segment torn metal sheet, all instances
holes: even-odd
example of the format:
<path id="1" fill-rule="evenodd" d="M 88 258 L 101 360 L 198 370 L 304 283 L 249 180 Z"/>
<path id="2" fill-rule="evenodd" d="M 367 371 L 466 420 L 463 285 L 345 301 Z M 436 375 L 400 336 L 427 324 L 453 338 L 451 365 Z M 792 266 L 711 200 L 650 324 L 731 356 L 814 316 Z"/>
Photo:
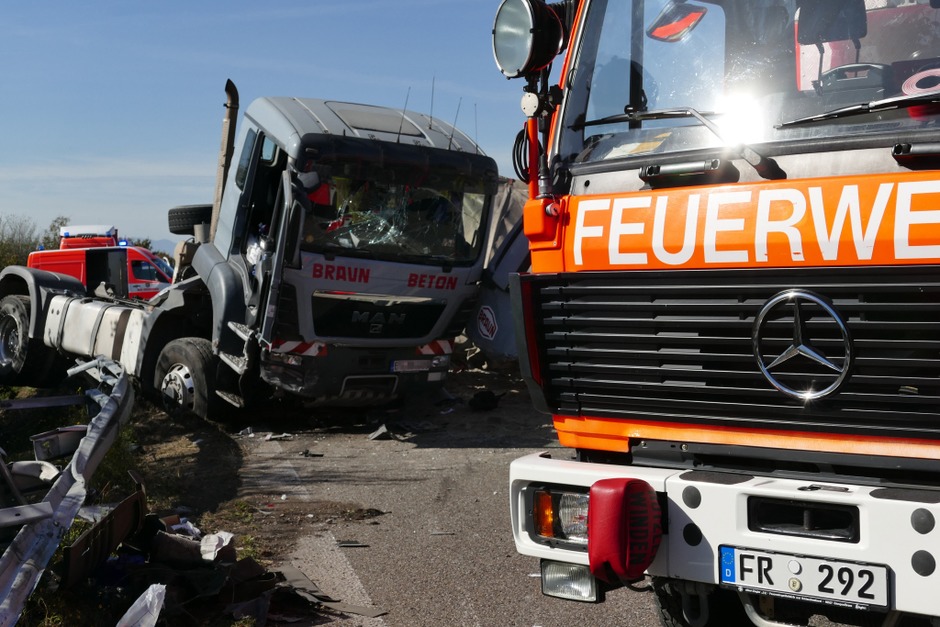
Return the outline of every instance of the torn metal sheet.
<path id="1" fill-rule="evenodd" d="M 87 433 L 87 425 L 78 425 L 59 428 L 32 436 L 31 441 L 33 442 L 34 456 L 37 460 L 51 460 L 67 456 L 76 450 L 81 440 Z"/>
<path id="2" fill-rule="evenodd" d="M 125 372 L 115 361 L 97 360 L 69 372 L 71 376 L 85 370 L 98 384 L 76 398 L 94 410 L 85 435 L 75 443 L 71 458 L 41 500 L 34 504 L 33 516 L 27 517 L 0 558 L 0 627 L 16 624 L 28 598 L 32 593 L 48 563 L 86 498 L 86 484 L 115 440 L 121 426 L 128 421 L 133 406 L 134 394 Z M 16 508 L 24 507 L 27 503 L 14 502 L 13 507 L 4 507 L 0 513 L 14 517 Z M 64 439 L 56 442 L 61 455 L 68 455 L 66 448 L 70 445 Z"/>

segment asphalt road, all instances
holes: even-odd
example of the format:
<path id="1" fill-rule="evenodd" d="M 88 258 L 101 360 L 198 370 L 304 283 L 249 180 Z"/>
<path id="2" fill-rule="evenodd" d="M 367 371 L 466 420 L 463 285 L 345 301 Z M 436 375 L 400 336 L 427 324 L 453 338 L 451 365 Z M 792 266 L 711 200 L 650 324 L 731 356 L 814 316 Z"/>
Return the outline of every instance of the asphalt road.
<path id="1" fill-rule="evenodd" d="M 438 397 L 418 400 L 397 411 L 349 411 L 334 413 L 311 409 L 312 420 L 292 424 L 284 420 L 255 425 L 253 438 L 243 438 L 247 453 L 242 471 L 242 493 L 246 496 L 280 494 L 281 501 L 310 504 L 341 502 L 383 514 L 351 521 L 342 517 L 303 526 L 286 561 L 297 567 L 327 593 L 344 601 L 386 611 L 379 619 L 344 614 L 322 618 L 327 624 L 412 627 L 449 625 L 488 626 L 658 625 L 651 594 L 620 590 L 609 593 L 607 602 L 595 605 L 563 601 L 541 595 L 537 559 L 516 554 L 510 529 L 508 498 L 508 465 L 515 457 L 550 448 L 556 456 L 569 454 L 557 446 L 549 417 L 533 411 L 525 391 L 512 376 L 475 372 L 452 378 L 447 387 L 455 401 Z M 486 389 L 501 395 L 497 408 L 479 412 L 468 405 L 474 393 Z M 369 435 L 384 424 L 393 436 L 371 440 Z M 266 432 L 280 437 L 265 439 Z"/>

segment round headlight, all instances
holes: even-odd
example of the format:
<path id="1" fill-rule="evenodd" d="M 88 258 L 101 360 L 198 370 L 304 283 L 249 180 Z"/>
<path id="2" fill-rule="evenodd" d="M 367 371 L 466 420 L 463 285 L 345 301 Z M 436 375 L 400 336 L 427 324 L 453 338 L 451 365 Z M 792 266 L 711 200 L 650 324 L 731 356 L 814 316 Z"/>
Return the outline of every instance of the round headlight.
<path id="1" fill-rule="evenodd" d="M 564 28 L 557 14 L 542 0 L 503 0 L 497 12 L 493 30 L 493 50 L 496 63 L 501 72 L 510 79 L 533 73 L 547 67 L 562 49 L 564 40 Z"/>

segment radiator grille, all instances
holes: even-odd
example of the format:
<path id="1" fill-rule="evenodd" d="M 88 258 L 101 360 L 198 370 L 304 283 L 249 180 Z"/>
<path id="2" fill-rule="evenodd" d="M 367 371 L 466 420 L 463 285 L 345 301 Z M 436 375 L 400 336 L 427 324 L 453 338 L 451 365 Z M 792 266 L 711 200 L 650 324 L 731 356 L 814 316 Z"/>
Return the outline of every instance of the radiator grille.
<path id="1" fill-rule="evenodd" d="M 560 415 L 585 415 L 749 427 L 940 438 L 940 267 L 919 267 L 585 273 L 522 276 L 521 281 L 530 283 L 533 312 L 542 381 L 549 405 Z M 758 367 L 753 338 L 756 318 L 766 303 L 776 295 L 795 288 L 819 296 L 841 316 L 847 326 L 853 359 L 846 379 L 835 393 L 813 402 L 792 398 L 775 388 Z M 802 326 L 812 346 L 839 369 L 846 365 L 842 330 L 823 309 L 810 303 L 801 308 Z M 795 341 L 792 308 L 779 308 L 762 326 L 759 352 L 768 364 Z M 822 388 L 832 382 L 831 367 L 796 358 L 773 372 L 789 388 Z"/>
<path id="2" fill-rule="evenodd" d="M 369 297 L 355 294 L 315 293 L 312 297 L 313 320 L 315 333 L 321 337 L 336 337 L 382 339 L 408 339 L 426 337 L 444 313 L 446 302 L 426 299 L 419 303 L 405 298 L 387 297 Z"/>

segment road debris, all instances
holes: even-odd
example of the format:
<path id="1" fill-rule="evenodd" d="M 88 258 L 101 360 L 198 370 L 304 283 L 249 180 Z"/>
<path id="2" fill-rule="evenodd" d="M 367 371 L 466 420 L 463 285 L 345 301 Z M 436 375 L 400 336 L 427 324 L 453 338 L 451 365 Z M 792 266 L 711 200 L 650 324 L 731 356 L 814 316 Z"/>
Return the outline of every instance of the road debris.
<path id="1" fill-rule="evenodd" d="M 474 394 L 467 405 L 474 411 L 491 411 L 497 408 L 500 400 L 507 392 L 497 394 L 489 390 L 482 390 Z"/>
<path id="2" fill-rule="evenodd" d="M 382 424 L 379 428 L 368 436 L 368 440 L 384 440 L 393 439 L 393 434 L 390 432 L 385 424 Z"/>
<path id="3" fill-rule="evenodd" d="M 127 611 L 118 622 L 116 627 L 152 627 L 156 625 L 164 604 L 166 590 L 166 586 L 159 584 L 153 584 L 143 593 Z"/>
<path id="4" fill-rule="evenodd" d="M 270 433 L 265 435 L 264 440 L 267 441 L 292 440 L 293 440 L 294 436 L 288 433 L 284 433 L 277 435 Z"/>
<path id="5" fill-rule="evenodd" d="M 316 616 L 322 607 L 328 607 L 331 611 L 353 613 L 371 617 L 384 614 L 383 610 L 347 604 L 324 594 L 298 570 L 290 565 L 269 571 L 250 557 L 238 558 L 234 534 L 221 530 L 199 537 L 198 529 L 181 523 L 178 515 L 161 518 L 147 512 L 138 524 L 128 512 L 128 506 L 122 503 L 85 533 L 92 540 L 69 547 L 72 562 L 81 564 L 81 578 L 73 574 L 68 583 L 73 586 L 86 582 L 100 591 L 110 587 L 141 595 L 125 615 L 128 625 L 155 625 L 147 622 L 155 613 L 168 625 L 180 620 L 211 621 L 221 616 L 239 620 L 249 617 L 259 626 L 274 621 L 296 622 Z M 349 547 L 368 546 L 355 541 L 348 541 L 340 545 Z M 124 500 L 140 504 L 140 496 Z M 136 495 L 144 494 L 141 486 Z M 196 537 L 189 535 L 195 529 Z"/>

